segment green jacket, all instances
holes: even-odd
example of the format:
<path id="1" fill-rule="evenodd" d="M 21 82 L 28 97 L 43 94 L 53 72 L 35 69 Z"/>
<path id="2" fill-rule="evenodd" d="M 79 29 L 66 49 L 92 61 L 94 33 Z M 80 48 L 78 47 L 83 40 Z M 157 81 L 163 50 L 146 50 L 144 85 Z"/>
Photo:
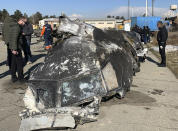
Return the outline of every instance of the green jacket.
<path id="1" fill-rule="evenodd" d="M 22 39 L 21 28 L 17 22 L 18 21 L 16 21 L 12 18 L 11 17 L 7 17 L 4 22 L 3 33 L 2 31 L 3 39 L 7 45 L 9 49 L 16 50 L 22 49 L 22 42 L 23 44 Z"/>

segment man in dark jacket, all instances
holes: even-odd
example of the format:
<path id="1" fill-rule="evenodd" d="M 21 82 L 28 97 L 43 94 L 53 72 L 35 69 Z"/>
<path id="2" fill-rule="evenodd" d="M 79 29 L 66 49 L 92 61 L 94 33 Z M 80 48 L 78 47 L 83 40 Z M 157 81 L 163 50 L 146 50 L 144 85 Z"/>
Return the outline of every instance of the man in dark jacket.
<path id="1" fill-rule="evenodd" d="M 144 38 L 144 44 L 147 44 L 150 40 L 150 30 L 148 26 L 144 26 L 143 28 Z"/>
<path id="2" fill-rule="evenodd" d="M 24 82 L 23 68 L 23 64 L 22 51 L 21 53 L 23 41 L 22 34 L 22 30 L 21 26 L 23 26 L 25 24 L 22 17 L 18 19 L 20 20 L 16 21 L 11 17 L 7 17 L 5 20 L 5 24 L 3 30 L 3 38 L 8 47 L 9 51 L 11 51 L 11 79 L 13 83 L 17 81 L 18 79 L 20 82 Z M 17 79 L 16 72 L 18 73 L 18 77 Z"/>
<path id="3" fill-rule="evenodd" d="M 146 26 L 146 32 L 147 38 L 147 42 L 150 42 L 150 34 L 151 34 L 149 26 Z"/>
<path id="4" fill-rule="evenodd" d="M 159 31 L 157 35 L 157 39 L 159 47 L 159 52 L 161 56 L 162 61 L 161 62 L 159 65 L 161 67 L 166 67 L 166 53 L 165 52 L 166 42 L 168 38 L 168 32 L 166 28 L 163 24 L 162 21 L 159 21 L 157 24 Z"/>
<path id="5" fill-rule="evenodd" d="M 24 37 L 24 42 L 23 46 L 24 44 L 23 49 L 25 57 L 26 63 L 29 64 L 31 63 L 31 58 L 32 56 L 30 47 L 31 43 L 31 36 L 33 33 L 34 32 L 33 29 L 32 25 L 27 21 L 27 18 L 24 19 L 25 25 L 23 27 L 23 33 L 22 33 Z"/>
<path id="6" fill-rule="evenodd" d="M 7 17 L 4 22 L 5 23 L 7 24 L 4 24 L 2 31 L 2 35 L 3 41 L 7 42 L 7 38 L 8 40 L 7 35 L 9 30 L 10 30 L 9 26 L 10 22 L 8 21 L 11 21 L 12 18 L 11 17 Z M 12 53 L 8 46 L 8 43 L 4 43 L 7 45 L 7 66 L 9 66 L 9 71 L 11 68 L 11 61 Z"/>

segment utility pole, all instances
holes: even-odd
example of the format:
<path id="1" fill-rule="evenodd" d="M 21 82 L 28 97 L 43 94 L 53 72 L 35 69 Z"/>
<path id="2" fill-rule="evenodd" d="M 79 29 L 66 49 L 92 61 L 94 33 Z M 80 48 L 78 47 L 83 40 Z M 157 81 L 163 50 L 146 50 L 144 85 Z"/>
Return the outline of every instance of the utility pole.
<path id="1" fill-rule="evenodd" d="M 128 0 L 128 19 L 130 19 L 130 0 Z"/>
<path id="2" fill-rule="evenodd" d="M 154 4 L 155 0 L 152 0 L 152 16 L 154 16 Z"/>
<path id="3" fill-rule="evenodd" d="M 146 11 L 145 15 L 147 18 L 148 14 L 148 0 L 146 0 Z"/>

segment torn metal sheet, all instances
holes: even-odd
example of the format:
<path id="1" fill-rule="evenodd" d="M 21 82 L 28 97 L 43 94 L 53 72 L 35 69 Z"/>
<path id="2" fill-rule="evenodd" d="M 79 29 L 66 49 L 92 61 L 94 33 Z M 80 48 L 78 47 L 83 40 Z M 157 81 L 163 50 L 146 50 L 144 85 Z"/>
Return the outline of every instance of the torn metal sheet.
<path id="1" fill-rule="evenodd" d="M 118 83 L 117 79 L 116 74 L 111 64 L 112 63 L 108 63 L 105 67 L 105 69 L 104 67 L 102 71 L 104 78 L 105 82 L 107 86 L 109 92 L 110 91 L 116 89 L 118 87 Z M 108 77 L 109 76 L 111 77 Z"/>
<path id="2" fill-rule="evenodd" d="M 140 36 L 138 33 L 134 32 L 126 32 L 124 33 L 127 38 L 126 38 L 133 47 L 134 48 L 136 52 L 138 57 L 145 58 L 146 58 L 147 52 L 148 54 L 148 49 L 143 47 L 141 40 L 141 38 L 139 38 Z"/>
<path id="3" fill-rule="evenodd" d="M 60 129 L 68 127 L 69 128 L 74 128 L 75 126 L 75 122 L 74 118 L 71 115 L 67 114 L 51 114 L 47 113 L 49 114 L 38 115 L 24 119 L 21 121 L 21 125 L 19 131 L 29 131 L 43 129 L 49 129 L 62 128 Z"/>
<path id="4" fill-rule="evenodd" d="M 86 102 L 86 100 L 89 101 L 90 99 L 93 100 L 93 97 L 96 96 L 104 96 L 105 93 L 106 95 L 106 91 L 103 87 L 102 89 L 102 82 L 101 77 L 99 72 L 97 72 L 93 74 L 91 73 L 88 75 L 77 78 L 69 81 L 65 81 L 61 82 L 60 87 L 62 90 L 62 100 L 61 98 L 62 105 L 60 106 L 64 107 L 62 106 L 76 105 L 76 104 L 78 105 Z"/>
<path id="5" fill-rule="evenodd" d="M 75 124 L 83 124 L 89 122 L 96 121 L 99 113 L 99 106 L 102 98 L 110 95 L 119 94 L 122 98 L 130 89 L 135 71 L 140 68 L 137 59 L 138 57 L 135 48 L 124 38 L 123 32 L 108 30 L 109 31 L 104 31 L 79 21 L 73 21 L 66 17 L 60 17 L 60 26 L 57 32 L 58 36 L 62 36 L 62 41 L 56 44 L 54 48 L 48 53 L 43 64 L 40 65 L 31 72 L 28 89 L 25 94 L 24 101 L 27 110 L 22 112 L 20 115 L 22 119 L 21 128 L 26 128 L 26 123 L 30 123 L 29 119 L 33 119 L 35 125 L 36 117 L 40 115 L 45 119 L 51 123 L 45 116 L 48 113 L 59 115 L 63 114 L 64 116 L 63 120 L 70 118 L 71 123 L 68 126 L 61 122 L 63 125 L 56 124 L 55 127 L 59 127 L 63 126 L 72 128 L 73 123 L 71 115 L 75 121 Z M 36 128 L 42 129 L 49 125 L 44 126 L 41 123 L 41 126 L 33 125 Z M 68 114 L 66 119 L 64 114 Z M 59 117 L 54 120 L 58 121 Z"/>

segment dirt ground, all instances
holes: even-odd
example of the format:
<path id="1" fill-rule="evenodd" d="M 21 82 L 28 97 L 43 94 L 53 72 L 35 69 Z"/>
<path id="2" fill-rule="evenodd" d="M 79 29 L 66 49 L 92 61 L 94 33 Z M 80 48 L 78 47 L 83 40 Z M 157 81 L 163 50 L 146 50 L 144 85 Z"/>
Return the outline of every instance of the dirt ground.
<path id="1" fill-rule="evenodd" d="M 173 72 L 177 79 L 178 79 L 178 51 L 173 51 L 175 52 L 170 52 L 166 54 L 167 60 L 167 65 L 172 72 Z M 151 50 L 154 55 L 159 59 L 161 59 L 160 54 L 157 52 L 153 50 Z"/>
<path id="2" fill-rule="evenodd" d="M 178 81 L 172 73 L 168 68 L 160 68 L 155 64 L 160 61 L 150 52 L 149 53 L 146 62 L 141 64 L 141 72 L 137 73 L 132 86 L 131 91 L 127 94 L 125 98 L 121 100 L 116 98 L 113 98 L 101 104 L 100 113 L 98 117 L 98 121 L 96 122 L 80 125 L 72 131 L 178 131 Z M 6 56 L 6 47 L 1 41 L 0 46 L 0 131 L 18 131 L 20 124 L 20 117 L 18 116 L 19 112 L 25 108 L 23 102 L 23 98 L 25 91 L 26 85 L 13 84 L 9 82 L 10 78 L 8 68 L 5 64 Z M 38 43 L 34 38 L 32 44 L 33 60 L 34 64 L 25 66 L 25 74 L 27 78 L 29 73 L 43 61 L 45 56 L 46 52 L 43 51 L 43 43 Z"/>
<path id="3" fill-rule="evenodd" d="M 178 45 L 178 32 L 169 32 L 169 35 L 167 43 L 170 45 Z"/>
<path id="4" fill-rule="evenodd" d="M 174 73 L 178 80 L 178 51 L 172 51 L 174 52 L 170 52 L 166 54 L 167 60 L 167 65 L 172 72 Z M 167 41 L 167 45 L 174 45 L 178 46 L 178 32 L 169 32 L 169 36 Z M 153 37 L 153 42 L 147 46 L 150 47 L 157 46 L 156 35 L 156 33 L 154 39 Z M 159 59 L 161 59 L 160 56 L 161 55 L 157 52 L 151 49 L 151 50 L 155 56 Z"/>
<path id="5" fill-rule="evenodd" d="M 169 32 L 168 35 L 167 45 L 178 45 L 178 32 Z M 152 44 L 155 45 L 157 45 L 157 40 L 156 39 L 157 33 L 154 33 L 153 42 Z"/>

